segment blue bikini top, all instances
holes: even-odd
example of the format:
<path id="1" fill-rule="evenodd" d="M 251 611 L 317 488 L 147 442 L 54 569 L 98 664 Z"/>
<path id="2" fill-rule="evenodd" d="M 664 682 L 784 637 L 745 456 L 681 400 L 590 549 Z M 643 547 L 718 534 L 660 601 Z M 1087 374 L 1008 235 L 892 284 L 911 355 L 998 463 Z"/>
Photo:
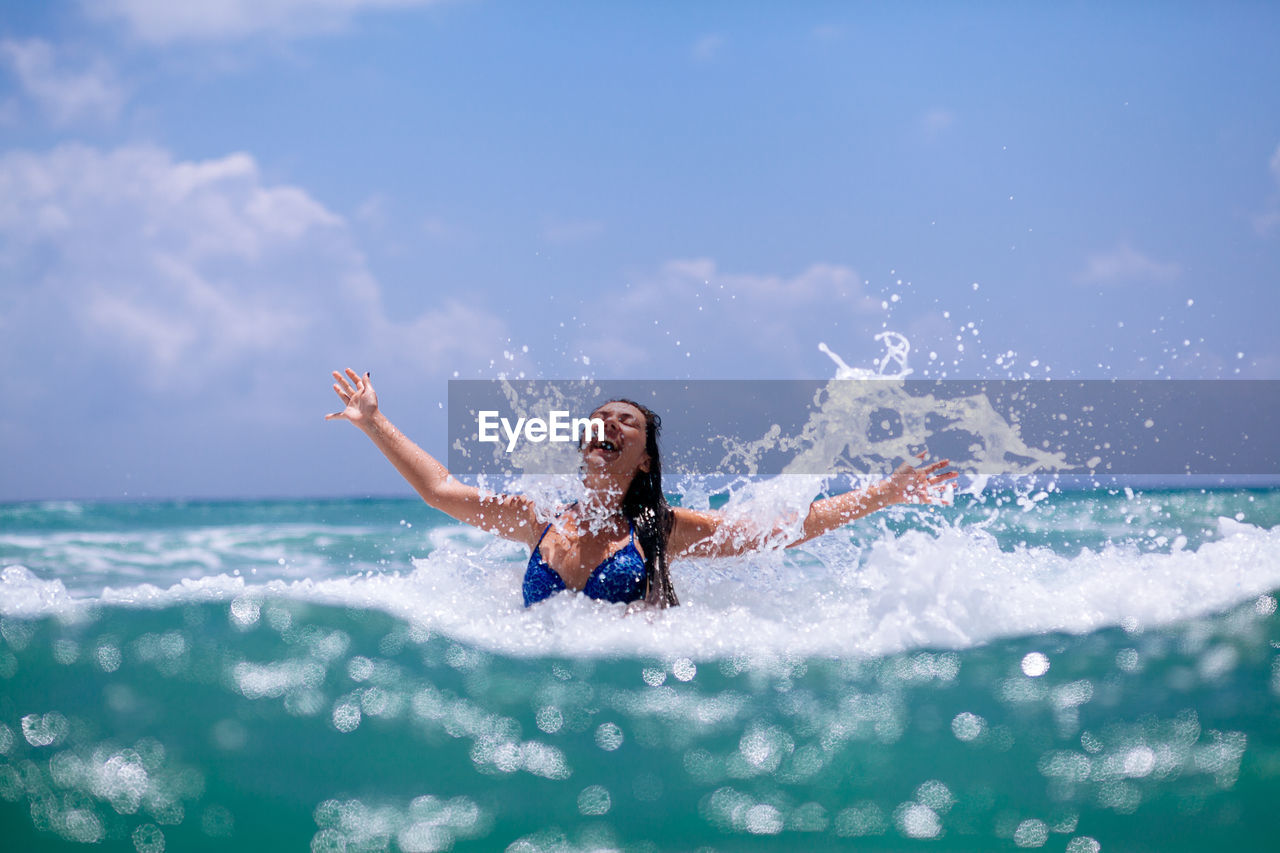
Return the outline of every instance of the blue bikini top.
<path id="1" fill-rule="evenodd" d="M 635 531 L 632 523 L 628 544 L 607 557 L 589 576 L 581 592 L 590 598 L 615 603 L 629 603 L 642 599 L 646 591 L 646 576 L 645 561 L 635 544 Z M 523 597 L 526 608 L 568 588 L 567 584 L 555 569 L 551 567 L 541 555 L 540 544 L 552 525 L 548 524 L 532 551 L 523 582 Z"/>

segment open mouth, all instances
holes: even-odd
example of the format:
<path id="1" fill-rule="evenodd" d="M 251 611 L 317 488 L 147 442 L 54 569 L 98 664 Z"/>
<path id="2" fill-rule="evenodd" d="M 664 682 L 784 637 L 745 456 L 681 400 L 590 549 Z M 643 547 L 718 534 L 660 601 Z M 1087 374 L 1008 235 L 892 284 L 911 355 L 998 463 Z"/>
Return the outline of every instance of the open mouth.
<path id="1" fill-rule="evenodd" d="M 608 439 L 593 441 L 588 450 L 588 452 L 595 450 L 602 450 L 611 453 L 618 453 L 621 447 Z"/>

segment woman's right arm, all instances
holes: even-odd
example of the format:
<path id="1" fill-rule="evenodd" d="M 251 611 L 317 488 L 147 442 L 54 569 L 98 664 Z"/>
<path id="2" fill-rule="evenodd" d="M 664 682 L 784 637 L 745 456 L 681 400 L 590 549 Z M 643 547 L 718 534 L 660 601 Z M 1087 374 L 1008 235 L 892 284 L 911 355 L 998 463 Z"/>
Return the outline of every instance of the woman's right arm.
<path id="1" fill-rule="evenodd" d="M 721 512 L 672 508 L 675 521 L 668 545 L 674 557 L 726 557 L 739 556 L 779 545 L 789 548 L 794 547 L 883 508 L 898 504 L 942 504 L 946 502 L 937 490 L 959 475 L 953 471 L 942 471 L 950 464 L 948 459 L 923 466 L 924 453 L 917 456 L 918 464 L 904 463 L 887 479 L 870 487 L 813 501 L 806 512 L 799 534 L 790 533 L 796 518 L 782 518 L 772 524 L 760 525 L 742 519 L 730 520 Z"/>
<path id="2" fill-rule="evenodd" d="M 484 495 L 476 488 L 465 484 L 452 477 L 444 466 L 401 432 L 381 413 L 369 373 L 360 376 L 348 367 L 344 375 L 334 370 L 334 390 L 345 405 L 344 410 L 326 415 L 326 420 L 347 420 L 364 432 L 427 504 L 461 521 L 532 547 L 540 532 L 532 501 L 522 496 L 500 495 Z"/>

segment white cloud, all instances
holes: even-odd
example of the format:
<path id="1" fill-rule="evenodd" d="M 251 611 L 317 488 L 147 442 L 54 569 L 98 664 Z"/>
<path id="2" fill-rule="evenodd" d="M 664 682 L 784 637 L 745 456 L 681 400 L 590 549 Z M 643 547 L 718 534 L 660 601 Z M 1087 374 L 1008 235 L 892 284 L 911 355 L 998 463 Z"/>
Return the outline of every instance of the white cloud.
<path id="1" fill-rule="evenodd" d="M 380 358 L 417 365 L 413 372 L 439 376 L 462 360 L 485 358 L 506 335 L 503 322 L 480 310 L 449 304 L 417 317 L 388 318 L 378 283 L 369 272 L 344 220 L 300 187 L 266 184 L 253 157 L 240 153 L 200 162 L 178 161 L 162 148 L 138 145 L 105 152 L 82 145 L 65 145 L 46 153 L 9 153 L 0 159 L 0 358 L 37 384 L 46 383 L 65 392 L 91 384 L 90 372 L 120 374 L 124 388 L 190 395 L 220 392 L 238 372 L 256 376 L 263 382 L 313 382 L 335 363 Z"/>
<path id="2" fill-rule="evenodd" d="M 1155 260 L 1126 243 L 1122 243 L 1109 251 L 1091 255 L 1087 258 L 1085 268 L 1077 277 L 1081 283 L 1094 284 L 1112 284 L 1138 282 L 1165 282 L 1177 278 L 1181 273 L 1181 267 L 1175 263 Z"/>
<path id="3" fill-rule="evenodd" d="M 661 270 L 659 278 L 670 289 L 686 292 L 701 285 L 708 288 L 718 288 L 722 293 L 715 300 L 723 303 L 726 296 L 731 300 L 743 299 L 757 306 L 763 302 L 802 304 L 830 301 L 842 303 L 848 309 L 860 313 L 870 313 L 878 310 L 877 302 L 862 294 L 862 283 L 856 272 L 847 266 L 816 262 L 794 276 L 724 273 L 719 271 L 715 262 L 707 258 L 671 260 Z"/>
<path id="4" fill-rule="evenodd" d="M 81 0 L 88 13 L 99 18 L 122 21 L 139 38 L 145 41 L 159 43 L 187 40 L 212 40 L 240 38 L 257 35 L 298 36 L 341 29 L 354 15 L 364 11 L 428 5 L 440 0 Z"/>
<path id="5" fill-rule="evenodd" d="M 92 60 L 76 71 L 70 68 L 65 53 L 57 51 L 48 43 L 39 39 L 18 40 L 6 39 L 0 42 L 0 62 L 11 70 L 26 97 L 35 103 L 57 124 L 63 125 L 83 120 L 112 120 L 118 115 L 126 99 L 125 91 L 110 67 L 102 60 Z"/>
<path id="6" fill-rule="evenodd" d="M 597 294 L 578 310 L 586 330 L 611 329 L 611 335 L 589 334 L 576 344 L 600 375 L 679 375 L 684 372 L 701 375 L 799 376 L 825 364 L 815 348 L 819 340 L 870 342 L 881 314 L 880 302 L 864 294 L 862 279 L 848 266 L 818 262 L 791 276 L 721 272 L 714 259 L 673 259 L 654 272 L 641 276 L 628 287 Z"/>
<path id="7" fill-rule="evenodd" d="M 486 358 L 501 348 L 500 343 L 508 339 L 506 322 L 491 314 L 451 298 L 440 307 L 426 312 L 406 323 L 396 323 L 384 320 L 379 325 L 378 337 L 387 356 L 416 366 L 421 373 L 442 374 L 452 367 L 461 353 L 473 359 Z"/>

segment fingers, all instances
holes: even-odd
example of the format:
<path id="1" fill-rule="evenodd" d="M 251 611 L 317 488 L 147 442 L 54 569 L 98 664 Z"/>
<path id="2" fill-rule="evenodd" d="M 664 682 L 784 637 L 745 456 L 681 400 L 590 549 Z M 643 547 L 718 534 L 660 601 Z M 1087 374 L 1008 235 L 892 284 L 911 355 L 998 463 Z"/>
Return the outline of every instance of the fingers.
<path id="1" fill-rule="evenodd" d="M 345 375 L 335 370 L 330 373 L 334 379 L 333 389 L 345 406 L 350 406 L 354 398 L 365 390 L 366 384 L 352 368 L 346 368 Z M 324 415 L 325 420 L 349 419 L 345 411 L 340 411 Z M 366 373 L 366 378 L 370 375 Z"/>
<path id="2" fill-rule="evenodd" d="M 333 389 L 345 405 L 349 404 L 352 395 L 350 389 L 337 371 L 333 371 L 333 376 L 339 380 L 332 385 Z M 344 410 L 339 412 L 329 413 L 324 416 L 324 420 L 342 419 L 346 418 Z"/>
<path id="3" fill-rule="evenodd" d="M 363 382 L 360 376 L 351 368 L 346 368 L 345 372 L 354 386 L 356 393 L 359 393 L 363 391 Z"/>
<path id="4" fill-rule="evenodd" d="M 936 487 L 958 477 L 958 472 L 950 471 L 939 474 L 934 473 L 947 467 L 950 463 L 950 459 L 944 459 L 919 468 L 920 473 L 924 475 L 927 483 L 929 487 Z M 938 503 L 946 504 L 946 500 L 942 500 Z M 935 503 L 931 499 L 928 503 Z"/>
<path id="5" fill-rule="evenodd" d="M 331 371 L 335 381 L 335 389 L 342 389 L 338 391 L 340 397 L 344 392 L 348 396 L 357 395 L 372 387 L 371 375 L 368 371 L 362 376 L 358 374 L 351 368 L 346 368 L 344 374 L 337 371 Z"/>
<path id="6" fill-rule="evenodd" d="M 351 368 L 346 368 L 345 373 L 354 384 L 357 393 L 363 393 L 366 389 L 371 387 L 371 375 L 368 371 L 362 376 L 358 374 Z"/>
<path id="7" fill-rule="evenodd" d="M 376 407 L 376 402 L 371 381 L 371 374 L 367 371 L 362 377 L 349 367 L 342 372 L 335 370 L 331 372 L 334 382 L 333 389 L 345 406 L 346 410 L 325 415 L 325 420 L 344 419 L 350 421 L 359 419 L 360 413 L 370 406 Z"/>

